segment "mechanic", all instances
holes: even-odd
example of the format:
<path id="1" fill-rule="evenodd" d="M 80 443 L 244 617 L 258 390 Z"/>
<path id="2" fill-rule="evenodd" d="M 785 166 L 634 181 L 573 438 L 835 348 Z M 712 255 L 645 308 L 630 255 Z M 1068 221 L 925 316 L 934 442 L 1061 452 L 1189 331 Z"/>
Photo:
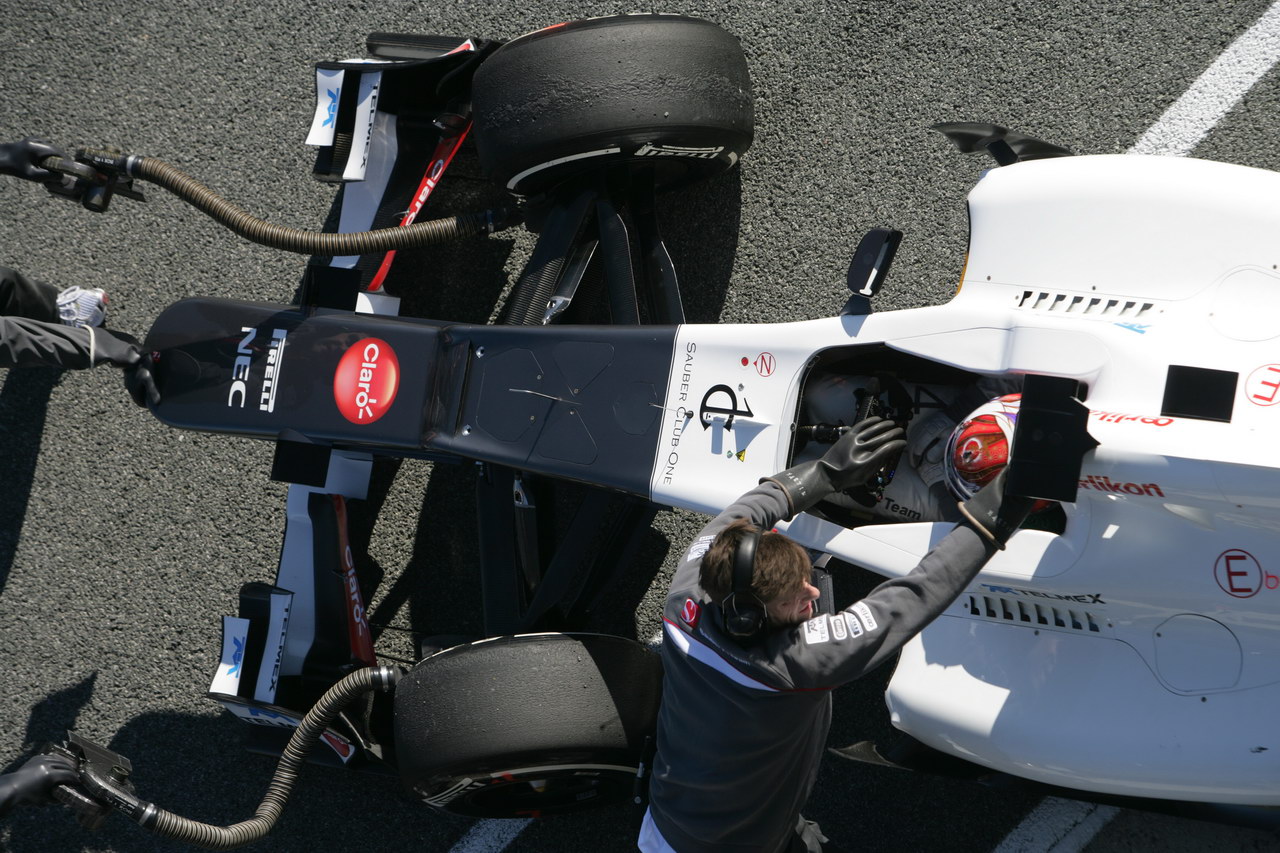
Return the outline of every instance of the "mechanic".
<path id="1" fill-rule="evenodd" d="M 65 369 L 84 369 L 107 363 L 124 369 L 126 385 L 134 401 L 140 405 L 158 403 L 159 397 L 150 369 L 150 356 L 143 353 L 137 341 L 127 334 L 103 328 L 107 298 L 102 290 L 70 287 L 60 292 L 51 286 L 30 280 L 15 270 L 0 265 L 0 368 L 47 366 Z M 56 174 L 40 167 L 38 162 L 47 156 L 65 156 L 61 151 L 41 140 L 29 138 L 17 142 L 0 143 L 0 173 L 35 181 L 57 180 Z"/>
<path id="2" fill-rule="evenodd" d="M 906 446 L 903 427 L 875 416 L 855 425 L 820 458 L 801 463 L 764 480 L 712 520 L 697 536 L 676 570 L 664 608 L 664 684 L 649 802 L 637 844 L 644 853 L 777 853 L 821 850 L 826 837 L 799 814 L 814 785 L 831 718 L 831 689 L 861 677 L 889 659 L 950 604 L 1027 516 L 1032 500 L 1005 494 L 1003 473 L 962 505 L 959 523 L 906 576 L 887 581 L 840 613 L 818 613 L 808 554 L 801 546 L 769 528 L 779 520 L 789 519 L 837 491 L 864 484 Z"/>
<path id="3" fill-rule="evenodd" d="M 0 817 L 5 817 L 16 805 L 44 805 L 54 803 L 52 792 L 57 785 L 78 783 L 79 777 L 75 763 L 68 757 L 57 755 L 39 755 L 30 759 L 14 772 L 0 775 Z"/>

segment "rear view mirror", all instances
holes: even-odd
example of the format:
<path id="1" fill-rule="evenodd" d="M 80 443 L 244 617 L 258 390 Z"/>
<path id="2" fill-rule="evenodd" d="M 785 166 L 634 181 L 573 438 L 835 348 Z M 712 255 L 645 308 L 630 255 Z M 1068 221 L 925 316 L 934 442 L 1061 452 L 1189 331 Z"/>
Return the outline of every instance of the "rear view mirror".
<path id="1" fill-rule="evenodd" d="M 853 296 L 842 313 L 865 313 L 856 309 L 855 304 L 862 304 L 879 292 L 886 278 L 894 256 L 903 236 L 902 232 L 888 228 L 876 228 L 868 232 L 861 240 L 855 252 L 848 271 L 847 285 Z"/>

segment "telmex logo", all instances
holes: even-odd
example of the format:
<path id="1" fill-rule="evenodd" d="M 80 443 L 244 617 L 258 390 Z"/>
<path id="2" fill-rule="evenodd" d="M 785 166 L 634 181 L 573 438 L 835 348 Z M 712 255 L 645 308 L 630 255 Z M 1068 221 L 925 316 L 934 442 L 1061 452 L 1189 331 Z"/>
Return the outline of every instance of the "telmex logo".
<path id="1" fill-rule="evenodd" d="M 381 418 L 393 404 L 398 388 L 400 371 L 397 357 L 388 342 L 375 338 L 366 338 L 351 346 L 342 357 L 335 372 L 333 388 L 335 401 L 341 413 L 348 421 L 358 424 L 369 424 Z"/>

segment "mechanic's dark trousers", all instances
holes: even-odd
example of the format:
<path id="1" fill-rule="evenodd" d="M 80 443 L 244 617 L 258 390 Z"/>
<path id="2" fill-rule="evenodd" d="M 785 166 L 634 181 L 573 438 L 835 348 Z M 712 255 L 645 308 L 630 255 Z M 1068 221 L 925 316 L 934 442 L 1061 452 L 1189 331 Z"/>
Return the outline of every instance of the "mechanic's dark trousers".
<path id="1" fill-rule="evenodd" d="M 51 286 L 30 280 L 19 272 L 8 267 L 0 266 L 0 315 L 21 317 L 43 322 L 56 323 L 60 321 L 56 302 L 59 290 Z"/>

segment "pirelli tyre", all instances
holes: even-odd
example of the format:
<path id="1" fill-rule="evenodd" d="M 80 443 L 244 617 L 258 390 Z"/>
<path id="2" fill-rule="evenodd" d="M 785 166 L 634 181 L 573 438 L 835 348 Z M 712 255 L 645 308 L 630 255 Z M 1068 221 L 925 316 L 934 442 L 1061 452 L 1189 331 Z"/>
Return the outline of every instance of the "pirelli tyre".
<path id="1" fill-rule="evenodd" d="M 395 759 L 405 783 L 428 804 L 438 809 L 467 816 L 496 818 L 550 815 L 620 802 L 631 797 L 646 738 L 655 731 L 662 676 L 660 657 L 632 640 L 607 635 L 546 633 L 492 638 L 449 648 L 419 662 L 397 685 L 394 703 Z"/>
<path id="2" fill-rule="evenodd" d="M 710 21 L 667 14 L 638 14 L 602 17 L 562 24 L 531 33 L 504 44 L 479 66 L 473 80 L 474 135 L 482 167 L 488 175 L 519 195 L 534 195 L 571 176 L 618 164 L 653 165 L 658 185 L 670 185 L 720 173 L 734 166 L 753 140 L 753 97 L 746 61 L 737 38 Z"/>

